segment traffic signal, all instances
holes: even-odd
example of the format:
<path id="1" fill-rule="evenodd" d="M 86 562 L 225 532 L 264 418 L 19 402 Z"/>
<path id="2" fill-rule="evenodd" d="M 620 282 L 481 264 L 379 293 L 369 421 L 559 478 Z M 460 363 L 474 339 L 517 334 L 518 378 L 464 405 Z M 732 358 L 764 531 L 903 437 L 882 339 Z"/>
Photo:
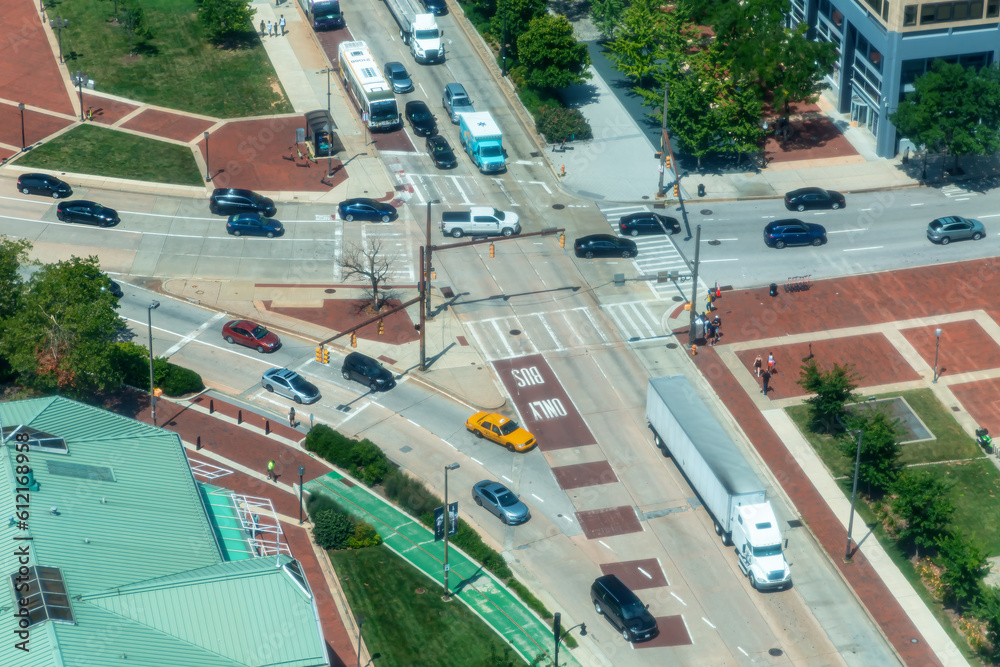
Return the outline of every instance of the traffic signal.
<path id="1" fill-rule="evenodd" d="M 329 352 L 330 351 L 323 347 L 322 363 L 327 364 L 329 363 Z"/>
<path id="2" fill-rule="evenodd" d="M 560 248 L 565 248 L 565 242 L 566 240 L 565 233 L 561 233 L 559 238 L 559 242 Z"/>
<path id="3" fill-rule="evenodd" d="M 436 280 L 436 271 L 432 270 L 431 273 L 431 278 L 432 280 Z"/>
<path id="4" fill-rule="evenodd" d="M 662 155 L 662 151 L 658 151 L 654 153 L 654 155 L 655 159 L 659 160 L 660 159 Z"/>
<path id="5" fill-rule="evenodd" d="M 356 333 L 351 333 L 350 343 L 353 348 L 357 348 L 357 338 Z"/>
<path id="6" fill-rule="evenodd" d="M 316 349 L 315 360 L 320 363 L 322 363 L 323 352 L 324 348 L 322 346 L 318 346 Z"/>
<path id="7" fill-rule="evenodd" d="M 384 333 L 384 324 L 382 319 L 380 319 L 378 323 L 378 335 L 383 335 Z"/>
<path id="8" fill-rule="evenodd" d="M 494 243 L 490 243 L 489 248 L 489 254 L 490 258 L 494 258 L 495 256 L 495 247 Z"/>
<path id="9" fill-rule="evenodd" d="M 672 164 L 671 165 L 671 160 L 669 154 L 664 155 L 664 167 L 667 168 L 671 168 Z"/>
<path id="10" fill-rule="evenodd" d="M 675 184 L 673 189 L 673 193 L 674 197 L 675 198 L 679 199 L 680 195 L 679 194 L 679 184 Z"/>

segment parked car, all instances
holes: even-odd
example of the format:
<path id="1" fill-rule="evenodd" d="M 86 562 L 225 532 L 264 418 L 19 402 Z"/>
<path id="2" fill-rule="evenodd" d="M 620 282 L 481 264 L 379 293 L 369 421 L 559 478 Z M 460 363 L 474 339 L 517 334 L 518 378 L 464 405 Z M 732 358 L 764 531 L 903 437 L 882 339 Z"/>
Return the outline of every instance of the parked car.
<path id="1" fill-rule="evenodd" d="M 229 216 L 226 226 L 227 233 L 234 236 L 263 236 L 269 238 L 280 236 L 284 233 L 283 225 L 277 220 L 263 216 L 256 212 L 245 212 Z"/>
<path id="2" fill-rule="evenodd" d="M 663 234 L 665 228 L 669 234 L 675 234 L 681 231 L 679 222 L 674 218 L 650 212 L 643 212 L 631 214 L 621 217 L 619 224 L 620 232 L 625 235 L 637 236 L 641 234 Z"/>
<path id="3" fill-rule="evenodd" d="M 436 167 L 440 169 L 449 169 L 457 167 L 457 159 L 447 140 L 442 135 L 434 135 L 428 137 L 426 141 L 426 148 Z"/>
<path id="4" fill-rule="evenodd" d="M 210 198 L 210 211 L 216 215 L 231 215 L 246 212 L 256 212 L 268 217 L 276 216 L 276 206 L 271 199 L 258 194 L 250 190 L 231 188 L 216 188 Z"/>
<path id="5" fill-rule="evenodd" d="M 930 241 L 946 245 L 954 240 L 972 239 L 979 240 L 986 235 L 985 227 L 979 220 L 966 218 L 959 216 L 949 216 L 936 219 L 929 223 L 926 233 Z"/>
<path id="6" fill-rule="evenodd" d="M 263 388 L 269 392 L 273 392 L 290 399 L 299 404 L 310 404 L 319 400 L 321 396 L 317 387 L 295 372 L 285 368 L 271 368 L 263 372 L 261 384 Z"/>
<path id="7" fill-rule="evenodd" d="M 73 200 L 60 202 L 57 207 L 56 215 L 58 220 L 65 222 L 88 224 L 105 227 L 120 223 L 120 218 L 116 210 L 103 206 L 98 203 L 86 200 Z"/>
<path id="8" fill-rule="evenodd" d="M 472 496 L 477 505 L 484 507 L 499 518 L 503 524 L 514 525 L 522 524 L 530 519 L 530 512 L 526 505 L 512 492 L 501 483 L 489 480 L 483 480 L 473 485 Z"/>
<path id="9" fill-rule="evenodd" d="M 620 257 L 627 258 L 635 256 L 637 252 L 636 244 L 631 240 L 607 234 L 595 234 L 576 239 L 574 246 L 576 257 L 585 257 L 589 259 L 595 257 Z"/>
<path id="10" fill-rule="evenodd" d="M 596 612 L 606 618 L 627 641 L 632 642 L 644 641 L 654 638 L 658 633 L 657 621 L 642 602 L 616 575 L 609 574 L 597 578 L 591 586 L 591 598 Z"/>
<path id="11" fill-rule="evenodd" d="M 452 123 L 457 124 L 459 113 L 469 113 L 474 112 L 473 102 L 469 97 L 463 85 L 458 83 L 450 83 L 445 85 L 443 92 L 442 103 L 447 112 Z"/>
<path id="12" fill-rule="evenodd" d="M 55 199 L 69 197 L 72 193 L 72 188 L 65 182 L 53 176 L 39 173 L 27 173 L 19 176 L 17 183 L 17 189 L 24 194 L 33 194 L 48 195 Z"/>
<path id="13" fill-rule="evenodd" d="M 831 209 L 836 210 L 844 207 L 846 203 L 844 195 L 838 192 L 814 187 L 808 187 L 799 189 L 786 193 L 784 200 L 785 205 L 788 210 L 796 210 L 800 212 L 810 209 Z"/>
<path id="14" fill-rule="evenodd" d="M 817 224 L 807 223 L 797 219 L 776 220 L 765 226 L 763 236 L 765 244 L 770 247 L 781 249 L 788 245 L 808 245 L 819 246 L 825 244 L 827 240 L 825 227 Z"/>
<path id="15" fill-rule="evenodd" d="M 394 93 L 399 94 L 407 93 L 414 90 L 414 86 L 411 78 L 403 64 L 397 61 L 386 62 L 384 69 L 385 77 L 392 87 Z"/>
<path id="16" fill-rule="evenodd" d="M 381 202 L 368 198 L 353 198 L 341 202 L 338 206 L 338 216 L 349 223 L 355 219 L 388 222 L 397 217 L 397 210 L 390 204 Z"/>
<path id="17" fill-rule="evenodd" d="M 438 130 L 435 119 L 433 115 L 425 102 L 417 100 L 407 102 L 404 108 L 404 113 L 405 117 L 410 124 L 414 132 L 418 136 L 431 136 L 436 134 Z"/>
<path id="18" fill-rule="evenodd" d="M 243 320 L 235 320 L 227 322 L 223 327 L 222 332 L 223 338 L 230 344 L 239 344 L 256 349 L 259 353 L 272 352 L 279 348 L 281 344 L 278 336 L 270 332 L 262 326 L 251 321 Z"/>
<path id="19" fill-rule="evenodd" d="M 474 414 L 466 421 L 466 428 L 478 438 L 485 438 L 503 446 L 510 451 L 524 452 L 529 450 L 536 445 L 536 439 L 531 433 L 520 427 L 518 423 L 500 414 L 482 411 Z"/>
<path id="20" fill-rule="evenodd" d="M 392 373 L 376 360 L 360 353 L 352 352 L 346 357 L 342 366 L 342 373 L 345 380 L 352 380 L 368 386 L 373 391 L 382 391 L 390 389 L 395 386 L 395 379 Z"/>

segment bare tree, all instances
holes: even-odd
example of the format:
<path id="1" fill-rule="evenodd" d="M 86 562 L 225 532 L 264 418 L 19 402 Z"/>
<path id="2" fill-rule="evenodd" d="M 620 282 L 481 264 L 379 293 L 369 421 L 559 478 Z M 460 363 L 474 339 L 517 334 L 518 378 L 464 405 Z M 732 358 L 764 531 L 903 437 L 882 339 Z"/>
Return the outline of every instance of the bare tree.
<path id="1" fill-rule="evenodd" d="M 341 261 L 344 278 L 357 278 L 365 280 L 370 284 L 372 303 L 375 313 L 380 310 L 385 299 L 384 292 L 381 288 L 395 270 L 398 259 L 398 255 L 388 250 L 381 239 L 376 237 L 369 240 L 367 245 L 350 244 L 346 249 Z"/>

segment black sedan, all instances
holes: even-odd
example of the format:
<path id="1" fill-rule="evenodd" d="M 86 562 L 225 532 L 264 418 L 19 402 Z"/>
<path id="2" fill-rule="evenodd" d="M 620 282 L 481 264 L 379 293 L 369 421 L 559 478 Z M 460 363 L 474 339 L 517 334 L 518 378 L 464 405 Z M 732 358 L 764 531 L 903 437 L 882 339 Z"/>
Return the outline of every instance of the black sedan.
<path id="1" fill-rule="evenodd" d="M 442 169 L 450 169 L 457 167 L 457 160 L 455 154 L 446 139 L 440 135 L 435 135 L 427 138 L 426 145 L 427 150 L 437 168 Z"/>
<path id="2" fill-rule="evenodd" d="M 338 213 L 340 218 L 348 222 L 355 220 L 366 220 L 388 222 L 397 217 L 397 211 L 392 205 L 367 198 L 356 198 L 342 201 L 338 206 Z"/>
<path id="3" fill-rule="evenodd" d="M 414 132 L 418 136 L 428 136 L 435 135 L 438 131 L 435 119 L 425 102 L 417 100 L 406 103 L 404 115 L 406 119 L 410 124 Z"/>
<path id="4" fill-rule="evenodd" d="M 620 257 L 627 258 L 635 256 L 637 252 L 636 244 L 631 240 L 607 234 L 596 234 L 578 238 L 574 243 L 574 249 L 577 257 L 584 257 L 589 259 L 595 257 Z"/>
<path id="5" fill-rule="evenodd" d="M 263 236 L 269 238 L 282 235 L 284 231 L 283 225 L 278 221 L 255 212 L 245 212 L 229 216 L 226 227 L 227 233 L 234 236 Z"/>
<path id="6" fill-rule="evenodd" d="M 57 208 L 57 218 L 61 221 L 95 225 L 105 227 L 119 223 L 120 219 L 117 211 L 94 202 L 85 200 L 61 201 Z"/>
<path id="7" fill-rule="evenodd" d="M 17 183 L 17 189 L 24 194 L 36 194 L 47 195 L 56 199 L 68 197 L 72 194 L 72 188 L 65 182 L 51 175 L 39 173 L 26 173 L 19 176 Z"/>
<path id="8" fill-rule="evenodd" d="M 651 212 L 644 212 L 626 215 L 620 219 L 619 228 L 623 235 L 637 236 L 641 234 L 663 234 L 665 229 L 667 234 L 675 234 L 680 232 L 680 224 L 676 219 Z"/>
<path id="9" fill-rule="evenodd" d="M 787 219 L 772 222 L 765 226 L 763 236 L 766 245 L 780 250 L 787 245 L 808 245 L 819 246 L 825 244 L 827 240 L 825 227 L 817 224 L 808 223 L 795 219 Z"/>
<path id="10" fill-rule="evenodd" d="M 846 203 L 844 195 L 839 192 L 812 187 L 799 189 L 786 193 L 784 201 L 787 210 L 796 210 L 800 212 L 810 209 L 831 209 L 835 210 L 845 207 Z"/>

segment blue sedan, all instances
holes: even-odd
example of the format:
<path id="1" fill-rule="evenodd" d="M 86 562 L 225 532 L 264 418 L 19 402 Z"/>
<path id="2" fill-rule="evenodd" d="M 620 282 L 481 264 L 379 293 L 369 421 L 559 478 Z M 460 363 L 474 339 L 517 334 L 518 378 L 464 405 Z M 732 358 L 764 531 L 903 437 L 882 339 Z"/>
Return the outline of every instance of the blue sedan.
<path id="1" fill-rule="evenodd" d="M 338 212 L 340 218 L 348 222 L 355 220 L 366 220 L 388 222 L 397 217 L 397 211 L 392 205 L 367 198 L 355 198 L 340 202 Z"/>
<path id="2" fill-rule="evenodd" d="M 259 213 L 253 212 L 245 212 L 229 216 L 226 228 L 228 233 L 235 236 L 263 236 L 270 238 L 282 235 L 284 231 L 282 224 L 277 220 L 263 216 Z"/>

